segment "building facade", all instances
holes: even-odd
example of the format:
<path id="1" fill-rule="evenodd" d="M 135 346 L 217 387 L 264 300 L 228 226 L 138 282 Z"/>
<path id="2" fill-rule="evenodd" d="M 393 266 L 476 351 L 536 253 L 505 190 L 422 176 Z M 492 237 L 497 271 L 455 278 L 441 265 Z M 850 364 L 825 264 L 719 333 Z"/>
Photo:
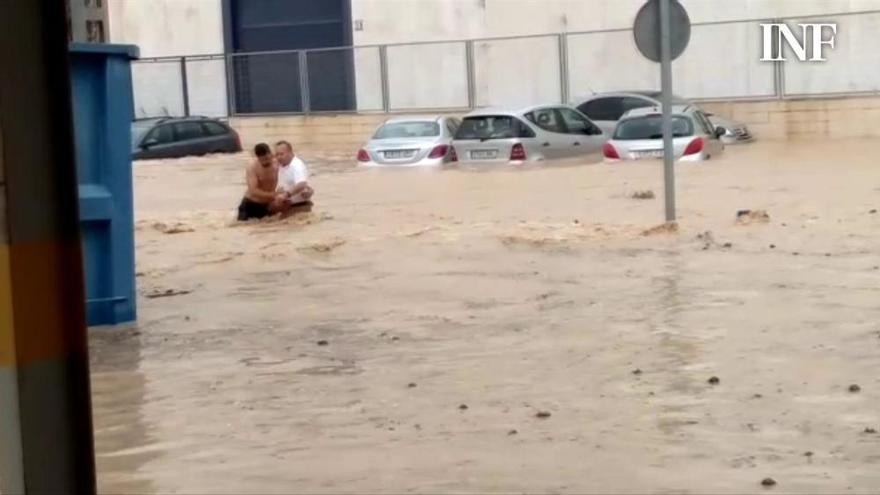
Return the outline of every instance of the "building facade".
<path id="1" fill-rule="evenodd" d="M 68 20 L 68 36 L 71 42 L 105 43 L 110 41 L 109 28 L 108 5 L 105 0 L 67 0 Z"/>
<path id="2" fill-rule="evenodd" d="M 140 45 L 142 57 L 197 56 L 189 59 L 139 64 L 135 69 L 136 112 L 141 116 L 181 113 L 186 105 L 191 112 L 213 115 L 445 109 L 569 100 L 600 90 L 657 88 L 660 71 L 637 53 L 628 29 L 643 0 L 150 0 L 108 0 L 111 40 Z M 843 15 L 880 8 L 876 0 L 682 0 L 694 23 L 690 46 L 674 67 L 676 93 L 700 99 L 764 99 L 778 96 L 866 93 L 880 91 L 880 56 L 872 49 L 874 33 L 880 30 L 880 14 Z M 762 40 L 758 19 L 781 19 L 795 24 L 806 15 L 839 23 L 838 43 L 825 64 L 777 64 L 760 61 Z"/>

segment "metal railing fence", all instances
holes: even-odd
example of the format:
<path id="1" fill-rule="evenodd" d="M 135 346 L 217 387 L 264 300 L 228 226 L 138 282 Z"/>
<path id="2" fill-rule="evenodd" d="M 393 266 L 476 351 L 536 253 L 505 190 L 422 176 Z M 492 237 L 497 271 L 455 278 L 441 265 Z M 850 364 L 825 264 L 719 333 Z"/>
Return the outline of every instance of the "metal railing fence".
<path id="1" fill-rule="evenodd" d="M 570 102 L 594 92 L 659 88 L 659 67 L 641 57 L 634 45 L 631 29 L 623 28 L 554 34 L 262 52 L 143 59 L 132 64 L 136 117 L 196 114 L 219 117 L 245 115 L 445 111 L 465 111 L 478 107 L 546 102 Z M 756 100 L 880 94 L 880 50 L 873 49 L 880 29 L 880 10 L 805 16 L 785 19 L 748 19 L 694 23 L 689 48 L 674 64 L 674 82 L 677 93 L 696 100 Z M 782 62 L 761 62 L 761 22 L 815 22 L 838 22 L 838 45 L 827 53 L 828 63 Z"/>

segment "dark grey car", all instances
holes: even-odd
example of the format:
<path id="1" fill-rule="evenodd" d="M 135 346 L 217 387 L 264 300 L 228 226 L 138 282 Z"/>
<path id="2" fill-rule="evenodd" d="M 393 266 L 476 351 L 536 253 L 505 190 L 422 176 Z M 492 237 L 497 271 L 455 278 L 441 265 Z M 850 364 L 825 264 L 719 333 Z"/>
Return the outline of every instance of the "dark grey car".
<path id="1" fill-rule="evenodd" d="M 132 159 L 174 158 L 195 155 L 226 152 L 238 152 L 242 150 L 239 135 L 225 123 L 215 119 L 200 117 L 187 117 L 183 118 L 160 118 L 139 120 L 132 122 Z"/>

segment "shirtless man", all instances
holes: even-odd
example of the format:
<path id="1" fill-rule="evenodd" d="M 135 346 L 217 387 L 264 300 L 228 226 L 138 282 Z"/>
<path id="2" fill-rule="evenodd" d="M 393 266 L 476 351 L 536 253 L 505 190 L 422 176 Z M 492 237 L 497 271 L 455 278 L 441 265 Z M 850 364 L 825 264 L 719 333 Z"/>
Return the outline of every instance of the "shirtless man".
<path id="1" fill-rule="evenodd" d="M 278 183 L 278 166 L 274 160 L 270 147 L 264 143 L 255 145 L 254 152 L 256 159 L 247 169 L 246 176 L 247 190 L 238 209 L 238 221 L 263 218 L 280 211 L 287 200 L 285 195 L 276 191 Z"/>
<path id="2" fill-rule="evenodd" d="M 275 155 L 278 166 L 278 178 L 277 191 L 286 195 L 286 201 L 281 207 L 282 214 L 311 210 L 312 204 L 311 199 L 314 193 L 308 182 L 309 175 L 305 163 L 295 155 L 289 142 L 283 140 L 276 143 L 275 148 Z"/>

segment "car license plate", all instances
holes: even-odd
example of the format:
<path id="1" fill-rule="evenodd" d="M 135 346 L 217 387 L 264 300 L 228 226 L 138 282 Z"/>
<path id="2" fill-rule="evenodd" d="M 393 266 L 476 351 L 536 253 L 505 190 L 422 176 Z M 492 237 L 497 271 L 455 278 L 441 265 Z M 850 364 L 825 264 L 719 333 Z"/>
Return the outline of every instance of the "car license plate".
<path id="1" fill-rule="evenodd" d="M 635 152 L 634 154 L 637 159 L 650 159 L 663 158 L 664 154 L 662 150 L 650 150 L 648 151 L 643 151 Z"/>
<path id="2" fill-rule="evenodd" d="M 384 151 L 383 154 L 386 159 L 398 159 L 409 158 L 413 156 L 415 150 L 396 150 L 392 151 Z"/>
<path id="3" fill-rule="evenodd" d="M 470 152 L 470 158 L 475 160 L 488 159 L 493 159 L 497 158 L 498 154 L 498 150 L 474 150 Z"/>

